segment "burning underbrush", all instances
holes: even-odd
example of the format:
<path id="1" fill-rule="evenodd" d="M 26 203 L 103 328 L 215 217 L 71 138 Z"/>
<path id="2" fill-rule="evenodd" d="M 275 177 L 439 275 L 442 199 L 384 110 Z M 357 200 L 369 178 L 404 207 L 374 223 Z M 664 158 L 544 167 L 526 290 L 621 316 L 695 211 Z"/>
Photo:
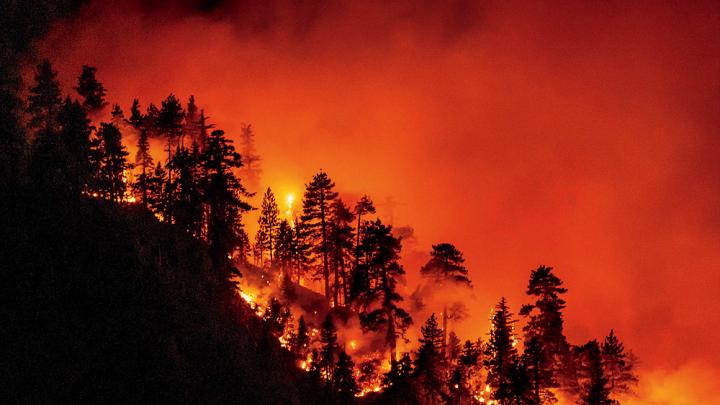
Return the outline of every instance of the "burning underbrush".
<path id="1" fill-rule="evenodd" d="M 331 308 L 324 296 L 302 285 L 292 282 L 283 282 L 282 276 L 269 270 L 250 265 L 244 265 L 241 272 L 243 276 L 235 279 L 239 295 L 263 322 L 268 331 L 277 338 L 282 347 L 295 355 L 297 367 L 309 373 L 317 371 L 319 358 L 322 352 L 329 326 L 326 322 L 331 321 L 336 346 L 339 351 L 351 356 L 353 364 L 351 371 L 357 386 L 353 393 L 357 397 L 364 397 L 372 393 L 381 392 L 386 385 L 383 376 L 392 370 L 385 342 L 385 338 L 382 333 L 362 330 L 358 313 L 351 308 L 338 306 Z M 331 378 L 329 370 L 318 370 L 323 379 Z"/>

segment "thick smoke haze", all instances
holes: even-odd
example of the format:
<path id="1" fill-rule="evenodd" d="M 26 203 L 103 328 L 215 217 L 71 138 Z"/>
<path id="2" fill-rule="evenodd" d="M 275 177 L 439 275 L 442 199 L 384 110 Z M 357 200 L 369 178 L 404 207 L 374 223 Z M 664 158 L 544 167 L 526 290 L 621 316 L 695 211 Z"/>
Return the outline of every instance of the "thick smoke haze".
<path id="1" fill-rule="evenodd" d="M 95 65 L 112 101 L 128 109 L 133 96 L 144 106 L 173 92 L 184 99 L 193 94 L 219 127 L 232 136 L 239 135 L 242 123 L 253 123 L 263 167 L 262 187 L 271 186 L 283 202 L 287 193 L 302 194 L 303 186 L 320 167 L 328 172 L 348 201 L 366 192 L 375 199 L 381 217 L 397 226 L 412 226 L 415 235 L 405 248 L 408 294 L 414 290 L 432 242 L 454 242 L 465 254 L 474 286 L 469 318 L 458 327 L 464 339 L 486 333 L 488 311 L 501 295 L 507 296 L 515 313 L 527 300 L 524 294 L 529 271 L 541 264 L 552 265 L 568 287 L 565 331 L 574 344 L 605 336 L 611 327 L 640 358 L 644 381 L 640 390 L 647 403 L 692 403 L 693 395 L 718 395 L 718 371 L 707 365 L 720 363 L 720 314 L 720 2 L 635 2 L 449 2 L 291 2 L 270 6 L 217 2 L 172 7 L 98 1 L 87 4 L 77 16 L 57 24 L 40 46 L 40 53 L 53 61 L 68 92 L 83 64 Z M 676 387 L 664 393 L 657 385 Z"/>

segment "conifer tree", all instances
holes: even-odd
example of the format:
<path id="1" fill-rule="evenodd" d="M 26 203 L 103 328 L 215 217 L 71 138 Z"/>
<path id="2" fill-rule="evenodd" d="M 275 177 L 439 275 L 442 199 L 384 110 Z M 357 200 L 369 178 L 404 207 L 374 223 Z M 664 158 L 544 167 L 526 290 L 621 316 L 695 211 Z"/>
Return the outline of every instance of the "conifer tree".
<path id="1" fill-rule="evenodd" d="M 527 318 L 527 322 L 524 328 L 524 340 L 529 342 L 533 337 L 537 338 L 537 343 L 542 354 L 537 375 L 542 380 L 533 382 L 539 384 L 542 391 L 549 393 L 548 389 L 558 386 L 557 379 L 563 371 L 562 364 L 569 361 L 569 346 L 563 333 L 563 324 L 562 311 L 565 307 L 565 302 L 560 296 L 568 291 L 562 285 L 562 281 L 552 273 L 552 267 L 541 266 L 532 271 L 526 294 L 533 296 L 536 301 L 532 304 L 523 305 L 519 314 Z"/>
<path id="2" fill-rule="evenodd" d="M 450 331 L 448 335 L 447 345 L 446 350 L 446 355 L 448 360 L 454 363 L 458 358 L 461 352 L 460 340 L 454 331 Z"/>
<path id="3" fill-rule="evenodd" d="M 173 180 L 169 185 L 168 198 L 169 203 L 165 214 L 174 221 L 180 227 L 196 237 L 200 236 L 203 223 L 203 217 L 202 194 L 199 188 L 199 156 L 196 147 L 193 151 L 179 147 L 166 167 L 175 174 Z"/>
<path id="4" fill-rule="evenodd" d="M 278 230 L 279 222 L 279 211 L 274 194 L 270 188 L 267 188 L 262 200 L 260 216 L 258 220 L 259 229 L 258 234 L 262 236 L 258 241 L 262 246 L 262 250 L 268 252 L 269 262 L 272 264 L 274 260 L 274 254 L 277 247 Z"/>
<path id="5" fill-rule="evenodd" d="M 128 121 L 132 127 L 138 130 L 144 129 L 146 133 L 146 136 L 148 136 L 148 129 L 144 128 L 144 124 L 145 116 L 141 113 L 139 101 L 136 97 L 132 103 L 130 110 L 130 117 Z"/>
<path id="6" fill-rule="evenodd" d="M 363 232 L 362 225 L 362 216 L 369 214 L 374 214 L 376 211 L 372 200 L 367 195 L 363 195 L 359 201 L 356 204 L 354 208 L 354 213 L 357 218 L 356 236 L 355 253 L 355 268 L 359 267 L 360 257 L 360 252 L 359 248 Z"/>
<path id="7" fill-rule="evenodd" d="M 158 125 L 159 125 L 159 121 L 160 111 L 154 103 L 150 103 L 147 108 L 143 120 L 143 126 L 147 129 L 149 138 L 153 138 L 159 136 L 160 132 Z"/>
<path id="8" fill-rule="evenodd" d="M 502 405 L 509 404 L 513 399 L 511 375 L 511 371 L 517 360 L 517 352 L 514 346 L 514 337 L 513 326 L 516 321 L 512 319 L 512 315 L 509 310 L 504 296 L 496 306 L 492 319 L 492 327 L 489 339 L 485 349 L 484 364 L 488 372 L 487 383 L 492 387 L 493 391 L 492 397 Z"/>
<path id="9" fill-rule="evenodd" d="M 121 129 L 125 124 L 125 118 L 124 113 L 122 109 L 119 104 L 113 104 L 111 115 L 111 122 L 116 128 Z"/>
<path id="10" fill-rule="evenodd" d="M 52 67 L 47 59 L 37 66 L 35 74 L 35 85 L 29 89 L 30 93 L 28 97 L 28 113 L 31 115 L 29 125 L 32 128 L 43 128 L 47 134 L 53 133 L 56 127 L 56 117 L 61 104 L 61 93 L 56 71 L 52 71 Z"/>
<path id="11" fill-rule="evenodd" d="M 91 133 L 90 122 L 85 111 L 77 101 L 71 101 L 68 96 L 60 109 L 58 116 L 58 123 L 60 127 L 60 142 L 65 163 L 63 169 L 66 173 L 71 194 L 79 194 L 91 181 L 91 176 L 94 170 L 91 163 L 90 156 L 91 143 L 90 138 Z"/>
<path id="12" fill-rule="evenodd" d="M 400 239 L 392 236 L 392 226 L 386 226 L 378 219 L 366 226 L 365 236 L 361 248 L 367 260 L 367 273 L 370 280 L 370 288 L 361 309 L 360 317 L 362 329 L 375 331 L 384 330 L 386 334 L 386 341 L 391 359 L 396 358 L 396 343 L 398 338 L 403 336 L 412 321 L 411 315 L 398 305 L 403 299 L 396 290 L 398 280 L 405 272 L 399 261 L 400 257 L 401 243 Z M 379 304 L 379 308 L 374 304 Z"/>
<path id="13" fill-rule="evenodd" d="M 309 230 L 302 219 L 296 218 L 295 221 L 293 236 L 292 264 L 296 273 L 297 280 L 297 284 L 300 285 L 304 276 L 306 273 L 312 262 L 311 257 L 312 246 L 309 240 Z"/>
<path id="14" fill-rule="evenodd" d="M 92 112 L 100 110 L 108 104 L 105 100 L 106 91 L 102 83 L 97 80 L 96 76 L 97 68 L 86 65 L 83 65 L 81 74 L 78 79 L 78 85 L 74 88 L 83 99 L 82 105 L 88 112 Z"/>
<path id="15" fill-rule="evenodd" d="M 332 384 L 334 388 L 336 403 L 341 404 L 349 404 L 353 403 L 355 399 L 355 395 L 359 390 L 354 375 L 354 364 L 350 356 L 343 350 L 339 350 L 338 357 L 333 373 L 333 379 Z"/>
<path id="16" fill-rule="evenodd" d="M 199 110 L 195 102 L 195 99 L 193 95 L 191 95 L 188 101 L 185 116 L 184 127 L 182 137 L 189 136 L 190 143 L 197 142 L 199 145 L 201 141 L 199 134 Z"/>
<path id="17" fill-rule="evenodd" d="M 420 346 L 416 354 L 414 365 L 414 376 L 419 382 L 423 390 L 427 403 L 437 403 L 445 396 L 443 375 L 445 364 L 443 357 L 443 336 L 434 313 L 421 328 L 422 337 L 419 340 Z"/>
<path id="18" fill-rule="evenodd" d="M 261 158 L 257 152 L 255 146 L 255 134 L 251 125 L 242 125 L 240 140 L 240 151 L 243 157 L 244 166 L 240 174 L 244 179 L 246 179 L 252 188 L 257 187 L 258 185 L 261 174 L 261 168 L 260 166 Z"/>
<path id="19" fill-rule="evenodd" d="M 631 354 L 626 353 L 624 346 L 617 337 L 612 329 L 601 345 L 601 355 L 603 370 L 608 382 L 608 388 L 611 395 L 616 395 L 630 394 L 633 390 L 633 386 L 637 384 L 638 379 L 633 370 L 634 364 L 634 359 Z"/>
<path id="20" fill-rule="evenodd" d="M 166 137 L 167 143 L 168 160 L 170 162 L 175 143 L 179 141 L 183 132 L 183 122 L 185 113 L 180 102 L 174 94 L 170 94 L 161 104 L 160 112 L 158 112 L 156 126 L 160 136 Z M 147 115 L 150 116 L 150 111 Z"/>
<path id="21" fill-rule="evenodd" d="M 148 200 L 149 178 L 151 176 L 154 165 L 153 159 L 150 153 L 150 148 L 147 129 L 142 128 L 138 138 L 137 151 L 135 157 L 135 165 L 140 168 L 141 172 L 137 178 L 134 187 L 136 191 L 139 195 L 143 204 L 148 208 Z"/>
<path id="22" fill-rule="evenodd" d="M 602 363 L 602 358 L 600 346 L 595 339 L 582 346 L 581 350 L 584 356 L 583 371 L 586 382 L 583 386 L 583 391 L 579 403 L 585 405 L 611 405 L 615 403 L 610 397 L 610 392 L 608 388 L 608 380 L 604 373 Z"/>
<path id="23" fill-rule="evenodd" d="M 321 276 L 324 281 L 324 292 L 326 299 L 331 300 L 330 279 L 328 253 L 329 255 L 328 242 L 328 223 L 331 205 L 338 195 L 338 193 L 334 191 L 335 183 L 329 178 L 325 172 L 321 171 L 313 177 L 311 182 L 306 185 L 303 201 L 303 213 L 302 220 L 307 229 L 312 240 L 315 262 L 320 261 Z"/>
<path id="24" fill-rule="evenodd" d="M 162 213 L 166 211 L 167 202 L 165 198 L 166 175 L 165 170 L 160 162 L 158 162 L 154 170 L 150 171 L 146 179 L 147 195 L 146 193 L 147 201 L 147 205 L 155 215 L 162 216 Z"/>
<path id="25" fill-rule="evenodd" d="M 213 267 L 222 279 L 228 279 L 232 270 L 228 256 L 241 245 L 243 240 L 242 236 L 241 215 L 252 208 L 244 199 L 252 195 L 246 191 L 241 182 L 233 173 L 233 169 L 242 166 L 240 155 L 235 150 L 231 141 L 225 137 L 224 131 L 214 130 L 207 139 L 200 158 L 202 172 L 200 182 L 204 200 L 208 207 L 207 220 L 207 237 L 210 248 L 210 255 Z"/>
<path id="26" fill-rule="evenodd" d="M 308 348 L 309 348 L 310 338 L 308 334 L 308 329 L 305 321 L 304 316 L 301 315 L 298 321 L 298 325 L 297 330 L 292 343 L 292 350 L 295 354 L 297 358 L 304 359 L 307 354 Z"/>
<path id="27" fill-rule="evenodd" d="M 353 219 L 353 215 L 340 197 L 332 203 L 328 227 L 328 240 L 329 258 L 330 266 L 333 270 L 333 301 L 335 305 L 340 305 L 342 295 L 342 304 L 348 304 L 349 290 L 350 264 L 352 259 L 353 237 L 353 230 L 350 224 Z"/>
<path id="28" fill-rule="evenodd" d="M 293 264 L 293 260 L 295 245 L 294 231 L 287 220 L 284 219 L 279 222 L 277 230 L 275 261 L 279 267 L 281 272 L 289 276 Z"/>
<path id="29" fill-rule="evenodd" d="M 106 123 L 102 123 L 97 134 L 100 160 L 98 176 L 98 185 L 100 195 L 107 199 L 117 202 L 121 202 L 126 190 L 126 186 L 125 171 L 128 167 L 126 160 L 128 153 L 122 144 L 120 131 L 112 124 Z"/>
<path id="30" fill-rule="evenodd" d="M 321 373 L 328 383 L 328 384 L 332 386 L 333 376 L 338 348 L 337 345 L 337 330 L 329 313 L 322 324 L 320 331 L 320 341 L 321 347 L 319 364 L 321 371 Z"/>
<path id="31" fill-rule="evenodd" d="M 438 289 L 450 285 L 461 285 L 470 286 L 471 283 L 468 277 L 468 271 L 464 264 L 464 258 L 462 253 L 453 245 L 449 243 L 441 243 L 432 246 L 431 258 L 421 269 L 421 274 L 435 282 Z M 441 314 L 443 325 L 444 342 L 447 343 L 448 315 L 447 303 L 445 303 Z"/>
<path id="32" fill-rule="evenodd" d="M 403 353 L 398 360 L 391 360 L 390 370 L 383 375 L 382 383 L 385 388 L 383 394 L 383 399 L 385 403 L 392 404 L 418 404 L 419 402 L 415 397 L 412 387 L 413 377 L 414 373 L 412 360 L 409 353 Z"/>
<path id="33" fill-rule="evenodd" d="M 529 340 L 525 341 L 524 351 L 522 357 L 522 362 L 524 369 L 515 371 L 524 371 L 523 375 L 516 375 L 516 378 L 523 378 L 523 386 L 526 382 L 529 399 L 530 397 L 533 404 L 544 404 L 553 403 L 557 401 L 554 394 L 548 388 L 548 383 L 552 378 L 552 370 L 545 367 L 545 360 L 540 341 L 537 336 L 532 336 Z M 518 382 L 516 382 L 516 392 L 518 389 Z"/>

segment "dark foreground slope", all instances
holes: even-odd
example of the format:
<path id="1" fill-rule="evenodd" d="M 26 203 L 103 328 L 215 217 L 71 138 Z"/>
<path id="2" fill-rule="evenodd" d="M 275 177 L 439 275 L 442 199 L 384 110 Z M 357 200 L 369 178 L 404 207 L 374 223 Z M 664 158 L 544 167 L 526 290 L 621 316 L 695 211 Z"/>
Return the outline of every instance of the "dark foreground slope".
<path id="1" fill-rule="evenodd" d="M 311 403 L 313 391 L 274 340 L 265 337 L 259 322 L 234 294 L 231 286 L 211 274 L 203 245 L 169 226 L 160 223 L 141 208 L 122 208 L 105 202 L 84 199 L 59 202 L 42 201 L 28 192 L 18 191 L 2 199 L 1 247 L 2 307 L 0 403 L 284 403 Z"/>

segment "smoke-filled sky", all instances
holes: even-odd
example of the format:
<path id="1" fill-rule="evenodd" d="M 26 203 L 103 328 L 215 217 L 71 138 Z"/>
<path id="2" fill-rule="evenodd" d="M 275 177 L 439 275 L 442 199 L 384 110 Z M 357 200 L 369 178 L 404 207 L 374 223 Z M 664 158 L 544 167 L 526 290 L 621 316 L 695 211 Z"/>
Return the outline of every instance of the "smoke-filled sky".
<path id="1" fill-rule="evenodd" d="M 406 241 L 408 288 L 412 288 L 432 243 L 452 241 L 465 253 L 474 284 L 473 317 L 464 330 L 486 331 L 488 309 L 503 294 L 515 310 L 527 301 L 524 292 L 530 270 L 541 264 L 552 265 L 569 288 L 565 327 L 571 343 L 604 336 L 612 327 L 639 356 L 649 381 L 693 392 L 674 398 L 690 402 L 698 392 L 720 392 L 716 382 L 720 374 L 708 364 L 720 363 L 720 314 L 720 2 L 610 2 L 401 1 L 279 2 L 272 5 L 217 1 L 171 6 L 169 1 L 150 7 L 132 3 L 95 1 L 69 20 L 58 23 L 41 45 L 40 53 L 53 61 L 68 91 L 83 64 L 95 65 L 112 101 L 127 107 L 134 96 L 145 106 L 173 92 L 185 100 L 192 93 L 218 126 L 232 136 L 238 134 L 242 123 L 253 123 L 263 167 L 262 187 L 271 186 L 283 201 L 287 192 L 301 195 L 303 186 L 320 167 L 329 173 L 349 202 L 365 192 L 375 199 L 382 219 L 414 229 L 414 239 Z M 668 395 L 643 389 L 644 398 L 662 403 Z"/>

